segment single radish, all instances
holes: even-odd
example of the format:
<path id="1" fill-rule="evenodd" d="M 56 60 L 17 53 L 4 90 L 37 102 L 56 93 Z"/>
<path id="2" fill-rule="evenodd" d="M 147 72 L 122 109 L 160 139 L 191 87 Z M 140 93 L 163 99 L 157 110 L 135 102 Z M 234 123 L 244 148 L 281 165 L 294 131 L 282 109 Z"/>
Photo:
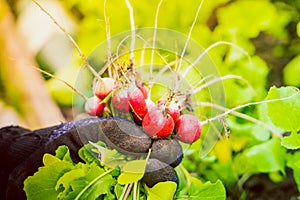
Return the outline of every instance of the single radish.
<path id="1" fill-rule="evenodd" d="M 112 106 L 117 110 L 121 112 L 129 112 L 130 110 L 128 95 L 128 88 L 123 88 L 113 93 L 112 98 Z"/>
<path id="2" fill-rule="evenodd" d="M 153 138 L 165 138 L 172 134 L 172 133 L 174 129 L 174 123 L 173 119 L 169 114 L 165 114 L 163 110 L 157 106 L 157 109 L 153 109 L 148 112 L 145 116 L 142 123 L 143 128 L 146 134 Z"/>
<path id="3" fill-rule="evenodd" d="M 180 107 L 177 102 L 176 104 L 174 100 L 173 100 L 167 105 L 166 106 L 167 102 L 165 99 L 162 99 L 158 101 L 158 105 L 163 108 L 167 110 L 168 114 L 172 117 L 175 123 L 176 123 L 176 122 L 179 118 L 181 114 L 180 111 Z"/>
<path id="4" fill-rule="evenodd" d="M 180 110 L 175 108 L 176 109 L 169 107 L 167 109 L 168 114 L 172 117 L 174 122 L 176 123 L 180 116 Z"/>
<path id="5" fill-rule="evenodd" d="M 199 139 L 202 130 L 201 125 L 198 119 L 194 116 L 190 114 L 184 114 L 180 116 L 175 125 L 175 134 L 178 139 L 183 142 L 186 143 L 190 144 L 194 142 Z"/>
<path id="6" fill-rule="evenodd" d="M 93 91 L 96 96 L 101 99 L 103 99 L 108 95 L 115 89 L 116 85 L 116 83 L 114 79 L 109 77 L 105 77 L 101 79 L 96 81 L 93 87 Z"/>
<path id="7" fill-rule="evenodd" d="M 174 100 L 168 105 L 167 110 L 168 114 L 172 117 L 175 123 L 176 123 L 180 116 L 181 115 L 180 111 L 180 107 Z"/>
<path id="8" fill-rule="evenodd" d="M 132 84 L 129 86 L 128 93 L 129 103 L 132 110 L 132 112 L 136 114 L 138 118 L 143 119 L 146 114 L 147 114 L 148 110 L 146 102 L 144 98 L 143 92 L 134 84 Z"/>
<path id="9" fill-rule="evenodd" d="M 97 116 L 101 115 L 104 109 L 105 105 L 105 103 L 101 103 L 102 100 L 97 97 L 98 96 L 95 96 L 91 97 L 86 101 L 85 106 L 85 112 L 90 115 L 93 116 Z"/>

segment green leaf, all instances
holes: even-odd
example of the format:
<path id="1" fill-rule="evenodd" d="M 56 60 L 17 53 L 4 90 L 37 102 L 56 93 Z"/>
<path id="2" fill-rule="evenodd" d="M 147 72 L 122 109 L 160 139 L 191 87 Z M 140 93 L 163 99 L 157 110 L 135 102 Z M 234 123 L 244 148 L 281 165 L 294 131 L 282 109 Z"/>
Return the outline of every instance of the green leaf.
<path id="1" fill-rule="evenodd" d="M 247 157 L 245 151 L 244 153 L 240 153 L 235 156 L 233 163 L 233 167 L 235 171 L 236 174 L 239 175 L 255 173 L 257 172 L 257 170 L 255 166 L 255 163 L 252 163 L 250 159 Z"/>
<path id="2" fill-rule="evenodd" d="M 55 189 L 57 182 L 61 176 L 67 172 L 71 171 L 72 170 L 74 166 L 70 163 L 65 161 L 60 161 L 44 167 L 40 167 L 38 171 L 33 176 L 29 176 L 24 182 L 24 189 L 28 200 L 29 199 L 33 200 L 46 199 L 57 199 L 58 194 L 59 196 L 60 190 Z"/>
<path id="3" fill-rule="evenodd" d="M 121 184 L 127 184 L 138 181 L 139 180 L 144 176 L 144 174 L 147 162 L 146 160 L 132 160 L 134 161 L 130 161 L 125 164 L 122 169 L 122 172 L 118 178 L 118 183 Z"/>
<path id="4" fill-rule="evenodd" d="M 300 22 L 298 22 L 297 25 L 297 34 L 299 38 L 300 36 Z"/>
<path id="5" fill-rule="evenodd" d="M 43 163 L 45 166 L 49 166 L 56 163 L 61 161 L 60 159 L 50 154 L 46 153 L 45 155 L 44 153 L 43 159 Z"/>
<path id="6" fill-rule="evenodd" d="M 76 194 L 76 198 L 70 198 L 70 196 L 68 193 L 68 199 L 83 199 L 81 200 L 88 199 L 96 199 L 100 197 L 101 196 L 105 196 L 107 200 L 108 199 L 114 199 L 114 195 L 111 193 L 112 189 L 112 188 L 116 183 L 116 181 L 110 174 L 111 171 L 105 171 L 94 163 L 93 163 L 89 166 L 89 170 L 86 172 L 85 176 L 75 180 L 71 183 L 72 190 L 75 190 L 74 194 Z"/>
<path id="7" fill-rule="evenodd" d="M 110 173 L 114 170 L 106 171 L 98 166 L 96 162 L 84 164 L 78 162 L 75 166 L 72 161 L 70 163 L 69 151 L 67 147 L 63 146 L 58 148 L 56 152 L 58 157 L 53 156 L 49 154 L 45 154 L 43 160 L 46 165 L 40 168 L 34 175 L 27 178 L 24 183 L 24 189 L 26 193 L 27 199 L 63 199 L 67 200 L 82 199 L 96 199 L 100 197 L 105 197 L 105 199 L 115 199 L 115 197 L 112 193 L 112 188 L 117 182 Z"/>
<path id="8" fill-rule="evenodd" d="M 87 163 L 90 163 L 95 162 L 100 164 L 99 158 L 103 158 L 102 152 L 99 148 L 103 149 L 103 151 L 112 151 L 104 147 L 107 145 L 101 141 L 96 142 L 98 143 L 89 142 L 89 143 L 84 145 L 83 147 L 79 149 L 78 153 L 79 157 Z"/>
<path id="9" fill-rule="evenodd" d="M 210 181 L 203 183 L 205 184 L 200 184 L 200 182 L 196 183 L 197 182 L 191 182 L 190 188 L 188 194 L 179 196 L 178 199 L 182 200 L 187 199 L 207 200 L 225 200 L 226 198 L 226 191 L 224 186 L 220 180 L 219 180 L 214 183 L 211 183 Z"/>
<path id="10" fill-rule="evenodd" d="M 69 200 L 78 199 L 96 199 L 102 195 L 106 195 L 112 199 L 113 194 L 111 192 L 111 188 L 116 184 L 116 180 L 112 176 L 106 172 L 95 163 L 89 164 L 80 164 L 76 167 L 80 167 L 78 169 L 74 169 L 71 171 L 64 174 L 57 182 L 56 188 L 63 188 L 63 191 L 59 195 L 59 199 L 71 199 Z"/>
<path id="11" fill-rule="evenodd" d="M 92 151 L 90 147 L 88 147 L 92 145 L 88 144 L 86 145 L 80 149 L 79 148 L 78 154 L 81 159 L 85 162 L 87 163 L 98 162 L 100 163 L 98 159 L 97 158 L 97 154 L 93 152 Z"/>
<path id="12" fill-rule="evenodd" d="M 266 142 L 252 147 L 246 151 L 245 155 L 247 159 L 247 160 L 251 165 L 255 167 L 258 172 L 271 172 L 281 170 L 284 174 L 285 160 L 285 149 L 281 146 L 280 141 L 280 139 L 276 138 L 270 140 Z"/>
<path id="13" fill-rule="evenodd" d="M 95 147 L 96 147 L 98 153 L 100 158 L 101 165 L 103 165 L 107 166 L 111 168 L 114 168 L 118 166 L 120 167 L 124 165 L 125 163 L 124 156 L 118 153 L 118 151 L 114 149 L 112 150 L 108 149 L 103 146 L 102 146 L 99 144 L 90 142 L 91 145 Z"/>
<path id="14" fill-rule="evenodd" d="M 70 187 L 70 183 L 76 179 L 81 177 L 85 174 L 83 169 L 81 168 L 77 168 L 79 169 L 75 169 L 70 171 L 66 173 L 62 176 L 60 178 L 57 182 L 56 185 L 55 189 L 58 190 L 58 189 L 61 185 L 65 188 L 69 188 Z"/>
<path id="15" fill-rule="evenodd" d="M 268 115 L 268 104 L 266 103 L 264 103 L 257 106 L 258 107 L 259 119 L 262 121 L 268 126 L 275 132 L 281 134 L 282 134 L 286 131 L 285 130 L 279 127 L 274 125 L 272 121 Z M 271 131 L 268 138 L 268 140 L 271 136 Z"/>
<path id="16" fill-rule="evenodd" d="M 219 180 L 215 183 L 207 182 L 202 185 L 199 189 L 197 197 L 199 197 L 196 199 L 207 200 L 212 200 L 210 199 L 218 200 L 222 200 L 226 199 L 226 192 L 224 187 L 221 181 Z"/>
<path id="17" fill-rule="evenodd" d="M 43 159 L 43 163 L 45 166 L 53 164 L 62 160 L 63 161 L 69 162 L 73 164 L 68 147 L 64 145 L 60 146 L 59 146 L 55 152 L 56 155 L 54 156 L 50 154 L 44 154 Z"/>
<path id="18" fill-rule="evenodd" d="M 181 165 L 179 165 L 179 166 L 176 170 L 178 174 L 180 182 L 179 188 L 177 192 L 177 199 L 183 200 L 186 199 L 218 199 L 216 200 L 226 199 L 226 193 L 225 188 L 223 184 L 220 180 L 218 180 L 214 183 L 208 182 L 203 183 L 202 181 L 195 177 L 191 176 L 185 168 Z"/>
<path id="19" fill-rule="evenodd" d="M 124 188 L 125 187 L 119 184 L 115 184 L 117 185 L 114 187 L 114 192 L 118 200 L 119 199 L 120 199 L 121 196 Z"/>
<path id="20" fill-rule="evenodd" d="M 194 177 L 190 175 L 189 176 L 189 180 L 190 184 L 189 191 L 190 194 L 196 194 L 198 191 L 199 187 L 201 187 L 204 183 L 200 180 L 199 179 Z"/>
<path id="21" fill-rule="evenodd" d="M 151 188 L 148 188 L 145 184 L 145 188 L 148 195 L 147 198 L 149 200 L 168 200 L 173 199 L 174 195 L 176 191 L 176 187 L 177 187 L 176 183 L 169 181 L 165 182 L 160 182 L 155 185 Z"/>
<path id="22" fill-rule="evenodd" d="M 287 154 L 286 156 L 287 164 L 285 164 L 289 167 L 294 168 L 300 168 L 300 151 L 298 151 L 292 154 Z"/>
<path id="23" fill-rule="evenodd" d="M 286 130 L 287 131 L 291 131 L 295 133 L 300 129 L 300 95 L 296 89 L 292 87 L 282 87 L 280 88 L 272 87 L 269 91 L 267 98 L 267 99 L 271 100 L 272 99 L 277 99 L 291 97 L 291 98 L 286 99 L 268 103 L 268 114 L 274 124 Z"/>
<path id="24" fill-rule="evenodd" d="M 281 145 L 285 147 L 285 148 L 292 149 L 299 149 L 300 147 L 300 135 L 296 133 L 293 133 L 289 136 L 283 137 L 281 141 Z"/>
<path id="25" fill-rule="evenodd" d="M 271 26 L 272 19 L 276 18 L 276 10 L 275 6 L 271 3 L 267 1 L 260 1 L 258 7 L 256 1 L 237 1 L 221 9 L 220 8 L 217 14 L 218 21 L 220 26 L 229 29 L 227 30 L 235 29 L 243 32 L 243 36 L 245 35 L 252 38 L 257 36 L 261 30 L 265 30 Z M 243 18 L 241 15 L 241 12 L 245 14 Z M 231 35 L 232 37 L 237 36 L 232 33 Z M 236 19 L 233 22 L 232 19 Z M 257 16 L 258 12 L 260 14 Z M 243 30 L 248 30 L 244 32 Z"/>
<path id="26" fill-rule="evenodd" d="M 230 163 L 219 163 L 215 165 L 213 165 L 213 169 L 218 176 L 218 177 L 222 182 L 223 184 L 228 185 L 234 185 L 238 180 L 237 176 L 236 178 L 236 172 L 234 167 L 233 169 L 233 166 L 232 162 L 228 162 Z"/>
<path id="27" fill-rule="evenodd" d="M 298 187 L 298 191 L 300 191 L 300 153 L 299 151 L 292 154 L 287 154 L 286 158 L 287 162 L 287 166 L 293 169 L 293 174 L 295 181 L 296 182 Z"/>
<path id="28" fill-rule="evenodd" d="M 283 76 L 285 84 L 300 87 L 300 81 L 299 77 L 300 71 L 300 55 L 298 55 L 289 62 L 285 67 L 283 71 Z M 299 31 L 300 33 L 300 23 L 298 23 Z"/>
<path id="29" fill-rule="evenodd" d="M 28 199 L 56 199 L 60 192 L 60 188 L 56 188 L 57 181 L 66 173 L 72 170 L 74 167 L 72 159 L 71 159 L 69 150 L 67 146 L 60 146 L 56 151 L 56 156 L 49 154 L 45 154 L 43 158 L 44 167 L 40 167 L 38 171 L 33 176 L 29 176 L 24 182 L 24 188 L 26 195 Z"/>
<path id="30" fill-rule="evenodd" d="M 71 158 L 69 150 L 67 146 L 65 145 L 61 145 L 63 146 L 59 146 L 57 150 L 55 152 L 55 156 L 61 160 L 72 162 L 73 162 Z"/>

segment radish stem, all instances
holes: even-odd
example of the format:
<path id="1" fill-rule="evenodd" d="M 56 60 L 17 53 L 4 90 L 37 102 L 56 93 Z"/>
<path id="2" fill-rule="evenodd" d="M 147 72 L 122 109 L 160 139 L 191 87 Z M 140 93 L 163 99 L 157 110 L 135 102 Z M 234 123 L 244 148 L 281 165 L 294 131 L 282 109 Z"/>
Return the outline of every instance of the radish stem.
<path id="1" fill-rule="evenodd" d="M 217 42 L 216 42 L 211 45 L 204 50 L 191 65 L 188 66 L 183 73 L 182 76 L 185 77 L 189 71 L 190 70 L 202 59 L 204 55 L 205 55 L 212 49 L 218 46 L 223 44 L 231 46 L 237 48 L 243 53 L 246 55 L 250 63 L 252 64 L 252 61 L 250 55 L 243 49 L 237 45 L 233 43 L 225 41 L 219 41 Z"/>
<path id="2" fill-rule="evenodd" d="M 65 81 L 64 80 L 57 77 L 48 72 L 41 69 L 37 67 L 33 66 L 31 66 L 42 73 L 55 79 L 63 83 L 70 88 L 79 95 L 86 101 L 88 100 L 88 97 L 87 97 L 82 93 L 74 87 L 69 83 Z"/>
<path id="3" fill-rule="evenodd" d="M 274 128 L 263 122 L 254 118 L 242 113 L 236 112 L 236 110 L 249 106 L 262 104 L 265 103 L 269 103 L 279 101 L 287 100 L 294 97 L 294 96 L 299 94 L 299 90 L 294 94 L 288 97 L 281 98 L 268 100 L 260 101 L 256 102 L 252 102 L 242 105 L 240 105 L 230 109 L 228 108 L 223 107 L 219 105 L 206 102 L 199 102 L 198 105 L 203 106 L 210 106 L 216 108 L 216 109 L 226 111 L 223 113 L 203 121 L 200 123 L 203 125 L 207 124 L 213 121 L 224 117 L 228 115 L 229 114 L 233 114 L 237 116 L 248 120 L 256 124 L 261 125 L 265 127 L 273 133 L 277 135 L 277 136 L 281 138 L 283 136 L 280 134 L 276 132 L 278 131 L 274 129 Z"/>
<path id="4" fill-rule="evenodd" d="M 186 51 L 186 49 L 188 45 L 189 41 L 191 37 L 191 35 L 197 20 L 201 9 L 204 2 L 204 0 L 201 0 L 201 1 L 197 9 L 197 11 L 192 24 L 188 34 L 187 40 L 186 41 L 182 52 L 180 57 L 178 70 L 179 72 L 182 64 L 182 63 L 184 55 Z"/>
<path id="5" fill-rule="evenodd" d="M 132 38 L 130 50 L 130 61 L 132 67 L 134 64 L 134 56 L 135 40 L 135 25 L 134 18 L 133 9 L 129 1 L 130 0 L 125 0 L 126 2 L 126 4 L 129 10 L 130 17 L 131 33 L 131 38 Z"/>
<path id="6" fill-rule="evenodd" d="M 111 64 L 112 55 L 111 54 L 111 43 L 110 30 L 110 26 L 109 21 L 107 17 L 106 8 L 107 0 L 104 0 L 104 17 L 106 32 L 107 48 L 108 64 L 107 62 L 109 76 L 112 77 Z"/>
<path id="7" fill-rule="evenodd" d="M 153 78 L 153 67 L 154 57 L 155 47 L 157 31 L 158 23 L 158 16 L 161 4 L 162 4 L 163 0 L 159 0 L 161 1 L 159 2 L 157 7 L 155 16 L 154 29 L 152 45 L 152 51 L 151 56 L 150 67 L 149 82 L 151 82 Z"/>
<path id="8" fill-rule="evenodd" d="M 248 85 L 250 85 L 247 81 L 240 76 L 236 75 L 225 75 L 227 76 L 218 77 L 213 79 L 202 85 L 197 88 L 192 89 L 190 92 L 191 94 L 195 94 L 199 92 L 203 89 L 219 81 L 230 79 L 237 79 L 245 81 Z"/>
<path id="9" fill-rule="evenodd" d="M 99 74 L 90 66 L 86 58 L 86 57 L 77 44 L 70 34 L 70 33 L 66 31 L 64 27 L 60 25 L 50 13 L 37 1 L 35 0 L 31 0 L 48 16 L 54 23 L 67 37 L 71 43 L 75 48 L 79 54 L 82 59 L 84 63 L 84 65 L 94 76 L 100 80 L 101 80 L 101 78 Z"/>

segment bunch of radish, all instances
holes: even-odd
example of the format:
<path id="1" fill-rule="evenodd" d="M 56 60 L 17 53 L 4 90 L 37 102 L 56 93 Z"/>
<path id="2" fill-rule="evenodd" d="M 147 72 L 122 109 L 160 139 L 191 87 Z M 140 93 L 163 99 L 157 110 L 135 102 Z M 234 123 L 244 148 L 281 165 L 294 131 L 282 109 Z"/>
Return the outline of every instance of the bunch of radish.
<path id="1" fill-rule="evenodd" d="M 191 114 L 184 114 L 183 107 L 175 97 L 174 92 L 169 91 L 166 98 L 161 97 L 155 104 L 150 97 L 150 87 L 148 87 L 141 81 L 137 81 L 133 73 L 122 73 L 122 76 L 116 75 L 116 79 L 109 77 L 97 78 L 93 85 L 93 96 L 86 101 L 85 108 L 85 112 L 91 115 L 101 117 L 105 115 L 104 112 L 109 113 L 114 118 L 108 118 L 100 122 L 103 136 L 101 137 L 103 142 L 107 144 L 109 148 L 115 149 L 119 152 L 129 156 L 132 155 L 140 157 L 144 157 L 151 152 L 145 172 L 142 180 L 148 187 L 152 187 L 159 182 L 171 181 L 177 184 L 179 180 L 174 168 L 180 164 L 183 158 L 183 150 L 179 141 L 189 144 L 191 144 L 198 140 L 201 134 L 201 125 L 197 117 Z"/>
<path id="2" fill-rule="evenodd" d="M 87 100 L 85 106 L 85 112 L 90 115 L 95 116 L 102 116 L 104 110 L 114 111 L 112 113 L 117 116 L 126 116 L 126 118 L 130 117 L 137 125 L 141 126 L 146 134 L 153 139 L 176 138 L 185 143 L 191 144 L 197 140 L 198 140 L 201 134 L 201 124 L 196 116 L 189 114 L 182 114 L 181 109 L 181 105 L 174 98 L 162 99 L 155 104 L 148 96 L 149 91 L 145 84 L 139 81 L 134 80 L 126 83 L 127 84 L 121 83 L 110 77 L 104 77 L 94 82 L 93 89 L 94 95 Z"/>

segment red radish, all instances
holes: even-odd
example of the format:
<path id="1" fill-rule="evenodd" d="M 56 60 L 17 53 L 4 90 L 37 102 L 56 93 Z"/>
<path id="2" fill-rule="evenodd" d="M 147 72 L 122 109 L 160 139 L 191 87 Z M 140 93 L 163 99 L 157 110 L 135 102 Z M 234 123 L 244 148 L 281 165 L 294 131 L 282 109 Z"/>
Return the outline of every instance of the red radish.
<path id="1" fill-rule="evenodd" d="M 192 143 L 199 139 L 202 130 L 201 129 L 201 125 L 198 119 L 194 116 L 190 114 L 184 114 L 180 116 L 175 125 L 175 133 L 177 138 L 181 141 L 185 143 L 191 144 Z"/>
<path id="2" fill-rule="evenodd" d="M 130 109 L 128 95 L 128 88 L 124 88 L 115 92 L 112 97 L 112 106 L 116 109 L 121 112 L 129 112 Z"/>
<path id="3" fill-rule="evenodd" d="M 97 80 L 94 85 L 93 88 L 94 93 L 98 98 L 103 99 L 108 95 L 115 89 L 116 85 L 115 80 L 113 78 L 107 77 L 105 77 L 100 80 Z"/>
<path id="4" fill-rule="evenodd" d="M 172 100 L 167 107 L 167 110 L 168 114 L 172 117 L 175 123 L 179 119 L 180 115 L 180 106 Z M 164 99 L 162 99 L 158 101 L 158 105 L 163 108 L 165 108 L 166 106 L 167 101 Z"/>
<path id="5" fill-rule="evenodd" d="M 178 104 L 173 101 L 171 101 L 171 102 L 167 109 L 168 113 L 173 119 L 175 123 L 176 123 L 176 122 L 179 118 L 181 114 L 180 111 L 180 106 Z"/>
<path id="6" fill-rule="evenodd" d="M 144 98 L 144 96 L 141 90 L 136 86 L 132 84 L 132 85 L 129 86 L 128 94 L 129 102 L 131 108 L 133 112 L 134 113 L 141 119 L 143 119 L 145 115 L 146 115 L 148 111 L 146 102 Z"/>
<path id="7" fill-rule="evenodd" d="M 93 116 L 97 116 L 101 115 L 104 109 L 105 105 L 104 103 L 101 103 L 102 100 L 95 96 L 94 96 L 92 97 L 91 97 L 86 101 L 85 106 L 85 112 L 90 115 Z"/>
<path id="8" fill-rule="evenodd" d="M 180 116 L 180 110 L 175 108 L 176 109 L 169 107 L 168 106 L 168 110 L 167 108 L 168 113 L 173 119 L 175 123 L 176 123 Z"/>
<path id="9" fill-rule="evenodd" d="M 137 82 L 136 84 L 139 89 L 140 89 L 143 94 L 144 98 L 146 99 L 148 95 L 148 89 L 146 88 L 144 83 L 142 82 Z"/>
<path id="10" fill-rule="evenodd" d="M 141 117 L 137 116 L 137 114 L 133 112 L 132 113 L 132 117 L 134 121 L 137 125 L 142 125 L 142 123 L 143 119 Z"/>
<path id="11" fill-rule="evenodd" d="M 146 134 L 153 138 L 165 138 L 172 134 L 172 133 L 174 129 L 174 122 L 172 118 L 169 114 L 164 115 L 164 114 L 163 110 L 158 107 L 156 108 L 158 109 L 153 109 L 148 112 L 145 116 L 142 123 L 143 128 Z"/>
<path id="12" fill-rule="evenodd" d="M 152 110 L 152 109 L 157 107 L 155 103 L 150 99 L 145 99 L 145 100 L 147 107 L 148 111 Z"/>

